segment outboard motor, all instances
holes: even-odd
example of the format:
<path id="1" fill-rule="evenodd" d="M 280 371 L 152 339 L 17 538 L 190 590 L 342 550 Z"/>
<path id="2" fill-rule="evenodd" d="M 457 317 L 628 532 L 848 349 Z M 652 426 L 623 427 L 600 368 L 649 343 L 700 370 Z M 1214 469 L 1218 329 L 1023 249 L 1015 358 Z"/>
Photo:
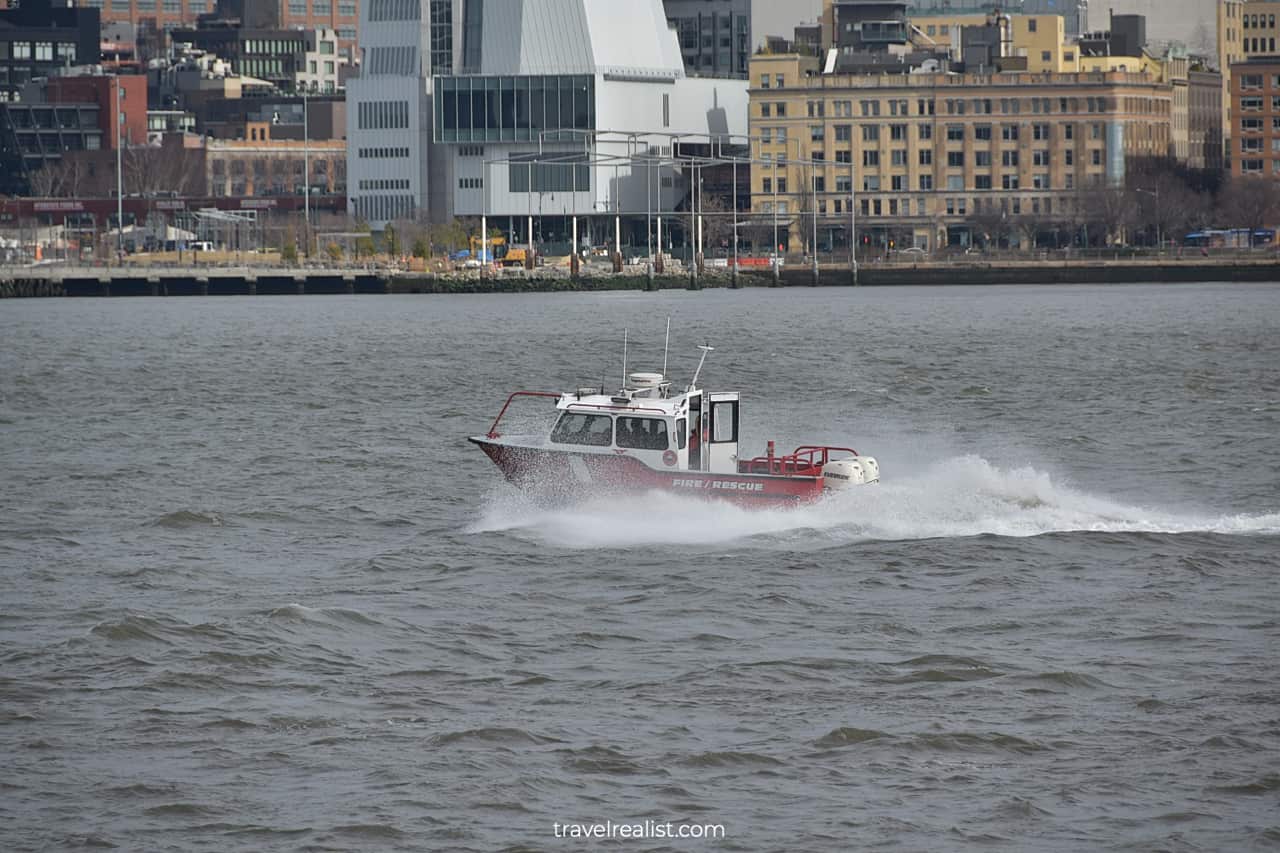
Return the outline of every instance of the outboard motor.
<path id="1" fill-rule="evenodd" d="M 880 479 L 879 465 L 874 458 L 865 456 L 855 456 L 830 461 L 823 467 L 824 487 L 831 490 L 838 490 L 858 485 L 878 483 Z"/>

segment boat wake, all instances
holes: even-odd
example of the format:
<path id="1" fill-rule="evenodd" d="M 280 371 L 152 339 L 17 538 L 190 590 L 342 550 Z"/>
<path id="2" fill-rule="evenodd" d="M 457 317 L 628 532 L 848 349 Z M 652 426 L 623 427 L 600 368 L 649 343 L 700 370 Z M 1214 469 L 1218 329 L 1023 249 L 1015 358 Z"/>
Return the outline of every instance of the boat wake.
<path id="1" fill-rule="evenodd" d="M 513 491 L 505 491 L 489 499 L 480 519 L 469 528 L 470 533 L 506 533 L 560 547 L 582 549 L 655 545 L 717 545 L 746 540 L 769 547 L 819 548 L 852 541 L 905 540 L 989 535 L 1027 537 L 1061 532 L 1280 534 L 1280 513 L 1199 517 L 1122 503 L 1078 491 L 1033 468 L 1002 469 L 977 456 L 965 456 L 946 460 L 913 475 L 886 480 L 878 485 L 831 493 L 819 502 L 791 509 L 755 509 L 662 492 L 596 499 L 569 506 L 544 507 Z"/>

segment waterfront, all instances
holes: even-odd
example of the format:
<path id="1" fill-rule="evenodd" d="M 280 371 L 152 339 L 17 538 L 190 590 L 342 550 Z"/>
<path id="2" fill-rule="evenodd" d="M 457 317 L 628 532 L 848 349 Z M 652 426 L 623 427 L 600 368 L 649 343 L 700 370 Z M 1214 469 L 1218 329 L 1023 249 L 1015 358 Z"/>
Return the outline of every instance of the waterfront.
<path id="1" fill-rule="evenodd" d="M 734 276 L 724 258 L 706 265 L 695 277 L 679 267 L 650 277 L 642 266 L 630 265 L 616 275 L 605 263 L 585 264 L 580 275 L 571 275 L 567 265 L 553 265 L 527 272 L 519 269 L 463 270 L 446 273 L 421 273 L 388 266 L 349 267 L 256 265 L 200 266 L 141 265 L 120 267 L 57 265 L 0 269 L 0 298 L 195 296 L 516 293 L 766 287 L 847 286 L 856 280 L 847 262 L 812 264 L 791 261 L 774 272 L 758 265 L 744 267 Z M 859 266 L 856 284 L 864 286 L 1026 284 L 1099 284 L 1235 282 L 1272 282 L 1280 278 L 1280 263 L 1267 253 L 1218 254 L 1212 257 L 1194 255 L 1087 257 L 1045 252 L 1037 256 L 997 255 L 954 255 L 919 261 L 907 255 L 888 260 L 876 258 Z"/>
<path id="2" fill-rule="evenodd" d="M 9 766 L 0 807 L 0 847 L 25 851 L 97 844 L 148 850 L 483 850 L 558 848 L 552 822 L 660 819 L 724 824 L 723 850 L 1263 848 L 1277 844 L 1277 723 L 1275 554 L 1279 545 L 1280 287 L 1208 285 L 702 291 L 494 296 L 32 300 L 0 306 L 0 458 L 9 509 L 0 520 L 5 605 L 0 615 L 0 744 Z M 885 483 L 796 513 L 756 513 L 659 496 L 552 511 L 524 504 L 464 438 L 485 428 L 510 390 L 568 388 L 619 374 L 621 327 L 629 327 L 633 369 L 659 365 L 665 316 L 673 316 L 672 377 L 688 377 L 700 342 L 716 345 L 704 384 L 744 391 L 744 441 L 848 443 L 881 459 Z M 633 843 L 636 849 L 689 849 L 689 844 Z"/>

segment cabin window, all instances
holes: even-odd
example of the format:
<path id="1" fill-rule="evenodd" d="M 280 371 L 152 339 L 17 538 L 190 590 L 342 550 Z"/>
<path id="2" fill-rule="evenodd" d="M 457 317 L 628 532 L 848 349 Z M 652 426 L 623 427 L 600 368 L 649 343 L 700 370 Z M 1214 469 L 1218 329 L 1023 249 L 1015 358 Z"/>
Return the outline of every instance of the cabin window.
<path id="1" fill-rule="evenodd" d="M 677 448 L 681 450 L 685 449 L 686 445 L 686 419 L 682 418 L 676 421 L 675 433 L 676 433 Z"/>
<path id="2" fill-rule="evenodd" d="M 616 441 L 618 447 L 623 448 L 649 450 L 666 450 L 669 446 L 668 429 L 665 421 L 657 418 L 621 417 L 617 418 Z"/>
<path id="3" fill-rule="evenodd" d="M 608 446 L 612 444 L 612 420 L 609 416 L 568 412 L 561 417 L 551 435 L 551 442 L 559 444 L 571 444 L 595 446 Z"/>
<path id="4" fill-rule="evenodd" d="M 714 403 L 712 407 L 713 434 L 712 441 L 717 443 L 737 442 L 737 413 L 738 403 L 730 401 Z"/>

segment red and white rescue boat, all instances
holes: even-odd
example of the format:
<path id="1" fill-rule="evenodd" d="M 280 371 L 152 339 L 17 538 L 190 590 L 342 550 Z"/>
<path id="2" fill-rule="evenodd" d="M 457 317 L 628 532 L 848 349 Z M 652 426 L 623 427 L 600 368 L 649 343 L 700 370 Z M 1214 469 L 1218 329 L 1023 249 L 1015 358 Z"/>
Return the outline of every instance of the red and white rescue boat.
<path id="1" fill-rule="evenodd" d="M 542 494 L 570 497 L 588 493 L 623 493 L 656 489 L 764 505 L 797 503 L 817 499 L 826 490 L 879 482 L 878 462 L 847 447 L 802 446 L 787 455 L 777 455 L 771 440 L 764 455 L 742 459 L 739 454 L 740 396 L 738 392 L 708 392 L 691 383 L 683 392 L 675 392 L 662 373 L 631 373 L 623 388 L 611 395 L 594 388 L 565 393 L 519 391 L 511 395 L 486 435 L 471 437 L 514 485 Z M 526 397 L 554 399 L 557 417 L 548 435 L 515 435 L 502 432 L 502 422 L 513 402 Z M 703 360 L 712 348 L 703 346 Z"/>

